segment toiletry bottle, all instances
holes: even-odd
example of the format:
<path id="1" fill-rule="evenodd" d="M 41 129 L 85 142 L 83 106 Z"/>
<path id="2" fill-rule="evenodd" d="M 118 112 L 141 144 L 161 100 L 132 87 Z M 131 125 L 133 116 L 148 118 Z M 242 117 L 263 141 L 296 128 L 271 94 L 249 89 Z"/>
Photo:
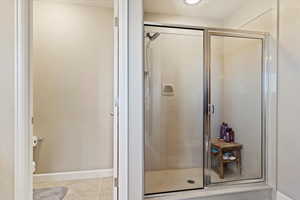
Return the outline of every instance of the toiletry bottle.
<path id="1" fill-rule="evenodd" d="M 232 129 L 231 131 L 230 136 L 231 137 L 230 142 L 234 143 L 235 141 L 235 133 Z"/>
<path id="2" fill-rule="evenodd" d="M 221 140 L 223 137 L 223 136 L 224 122 L 223 124 L 222 122 L 222 125 L 220 127 L 220 135 L 219 136 Z"/>
<path id="3" fill-rule="evenodd" d="M 229 142 L 231 143 L 233 139 L 233 136 L 232 138 L 233 135 L 232 136 L 233 133 L 233 129 L 231 128 L 229 132 Z"/>
<path id="4" fill-rule="evenodd" d="M 227 123 L 224 123 L 224 126 L 222 138 L 225 142 L 226 140 L 227 134 L 226 136 L 227 132 L 228 127 L 229 128 Z"/>
<path id="5" fill-rule="evenodd" d="M 226 131 L 225 142 L 229 143 L 230 141 L 230 133 L 232 129 L 231 128 L 227 128 Z"/>
<path id="6" fill-rule="evenodd" d="M 219 135 L 220 139 L 222 139 L 224 138 L 224 135 L 225 123 L 223 122 L 220 128 L 220 137 Z"/>

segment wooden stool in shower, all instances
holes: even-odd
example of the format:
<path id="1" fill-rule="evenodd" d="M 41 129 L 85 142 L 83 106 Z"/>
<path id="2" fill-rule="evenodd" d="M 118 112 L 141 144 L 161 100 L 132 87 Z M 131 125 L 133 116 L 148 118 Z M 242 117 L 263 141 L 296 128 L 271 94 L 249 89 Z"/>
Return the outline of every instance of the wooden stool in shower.
<path id="1" fill-rule="evenodd" d="M 212 169 L 216 171 L 221 179 L 224 179 L 224 165 L 228 163 L 235 163 L 240 172 L 241 175 L 242 171 L 242 167 L 241 154 L 242 145 L 237 143 L 227 143 L 223 141 L 225 140 L 214 139 L 212 140 L 211 141 L 211 148 L 214 149 L 218 150 L 218 152 L 215 152 L 211 151 L 212 159 L 214 159 L 218 160 L 218 166 L 216 167 L 215 168 L 212 164 Z M 227 152 L 233 152 L 236 158 L 235 160 L 224 160 L 223 157 L 224 153 L 226 153 Z"/>

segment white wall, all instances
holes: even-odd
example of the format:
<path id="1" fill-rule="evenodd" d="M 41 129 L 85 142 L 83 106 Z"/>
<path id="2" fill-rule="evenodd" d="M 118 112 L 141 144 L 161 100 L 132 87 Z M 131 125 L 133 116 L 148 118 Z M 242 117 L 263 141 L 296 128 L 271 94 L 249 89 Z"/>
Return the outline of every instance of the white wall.
<path id="1" fill-rule="evenodd" d="M 113 137 L 111 112 L 113 101 L 113 10 L 108 8 L 62 3 L 56 3 L 37 1 L 34 5 L 34 52 L 33 65 L 34 115 L 35 119 L 34 134 L 43 138 L 41 145 L 35 150 L 35 157 L 38 173 L 47 173 L 112 168 L 112 153 L 113 149 L 112 142 Z"/>
<path id="2" fill-rule="evenodd" d="M 0 3 L 0 22 L 1 26 L 0 33 L 0 92 L 1 95 L 0 100 L 0 135 L 1 139 L 0 152 L 0 195 L 1 199 L 13 200 L 14 196 L 14 137 L 14 1 L 8 0 L 2 0 Z"/>
<path id="3" fill-rule="evenodd" d="M 280 12 L 279 61 L 279 108 L 278 131 L 279 136 L 278 141 L 278 190 L 295 200 L 300 199 L 300 192 L 299 187 L 300 183 L 299 162 L 300 158 L 299 154 L 300 148 L 298 142 L 300 139 L 299 132 L 300 94 L 299 96 L 300 86 L 300 59 L 299 48 L 300 41 L 299 37 L 300 31 L 300 24 L 299 20 L 300 14 L 300 5 L 298 0 L 280 0 Z"/>

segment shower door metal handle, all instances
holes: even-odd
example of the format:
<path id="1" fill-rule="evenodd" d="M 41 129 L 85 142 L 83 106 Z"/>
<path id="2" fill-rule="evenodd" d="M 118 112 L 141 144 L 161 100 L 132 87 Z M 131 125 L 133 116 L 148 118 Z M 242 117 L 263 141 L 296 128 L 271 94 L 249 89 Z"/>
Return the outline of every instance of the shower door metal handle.
<path id="1" fill-rule="evenodd" d="M 210 104 L 209 107 L 209 113 L 212 115 L 216 114 L 215 113 L 215 106 L 216 108 L 215 104 Z"/>

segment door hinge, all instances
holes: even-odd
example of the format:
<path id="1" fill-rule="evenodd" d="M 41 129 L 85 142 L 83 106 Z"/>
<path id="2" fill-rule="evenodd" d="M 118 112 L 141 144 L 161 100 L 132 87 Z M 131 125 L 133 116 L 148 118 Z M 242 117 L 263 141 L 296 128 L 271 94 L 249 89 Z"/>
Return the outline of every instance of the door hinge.
<path id="1" fill-rule="evenodd" d="M 117 17 L 114 18 L 114 23 L 115 27 L 119 27 L 119 18 Z"/>
<path id="2" fill-rule="evenodd" d="M 34 117 L 32 117 L 31 119 L 31 123 L 33 126 L 34 122 Z"/>
<path id="3" fill-rule="evenodd" d="M 115 177 L 114 180 L 114 187 L 117 187 L 118 189 L 119 185 L 119 181 L 117 177 Z"/>

